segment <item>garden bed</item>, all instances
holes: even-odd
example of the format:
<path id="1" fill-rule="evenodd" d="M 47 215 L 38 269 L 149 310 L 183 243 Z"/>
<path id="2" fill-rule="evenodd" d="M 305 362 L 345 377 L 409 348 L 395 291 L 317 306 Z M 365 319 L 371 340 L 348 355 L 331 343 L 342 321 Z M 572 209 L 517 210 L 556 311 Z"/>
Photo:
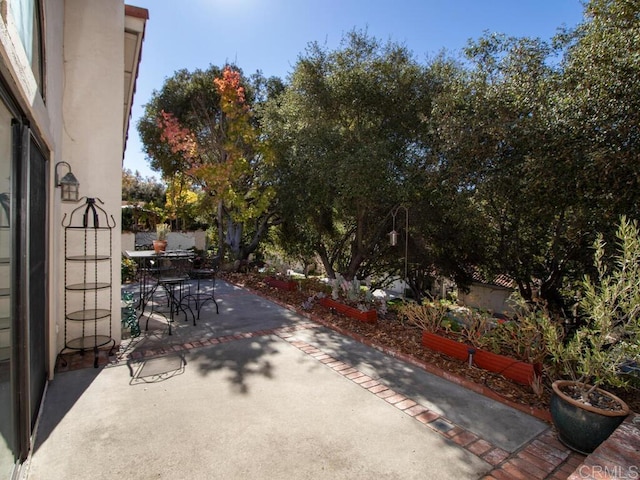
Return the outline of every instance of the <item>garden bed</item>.
<path id="1" fill-rule="evenodd" d="M 297 285 L 296 281 L 279 279 L 274 277 L 265 277 L 265 283 L 270 286 L 276 288 L 284 290 L 293 291 L 297 290 Z"/>
<path id="2" fill-rule="evenodd" d="M 377 314 L 376 310 L 365 310 L 363 311 L 356 308 L 344 304 L 327 297 L 319 299 L 320 304 L 326 307 L 331 311 L 334 311 L 348 317 L 367 323 L 376 323 L 377 319 Z"/>
<path id="3" fill-rule="evenodd" d="M 501 355 L 483 350 L 474 348 L 464 343 L 448 338 L 445 336 L 423 331 L 422 338 L 422 344 L 426 347 L 462 361 L 469 361 L 474 365 L 486 370 L 500 374 L 511 380 L 523 385 L 531 385 L 534 379 L 534 375 L 540 375 L 542 369 L 534 367 L 534 365 Z"/>
<path id="4" fill-rule="evenodd" d="M 520 385 L 501 376 L 474 366 L 470 367 L 467 363 L 427 349 L 422 344 L 422 330 L 408 325 L 402 325 L 391 311 L 385 316 L 378 315 L 378 323 L 370 324 L 329 312 L 326 307 L 316 304 L 310 312 L 338 328 L 366 338 L 373 343 L 392 349 L 489 389 L 508 400 L 533 408 L 548 409 L 550 394 L 550 383 L 545 381 L 545 389 L 541 396 L 536 396 L 528 386 Z M 299 309 L 309 296 L 316 292 L 312 282 L 301 281 L 299 291 L 288 291 L 270 288 L 259 274 L 232 273 L 224 272 L 222 278 L 256 291 L 281 303 Z M 640 396 L 637 391 L 623 391 L 607 388 L 628 403 L 632 410 L 640 413 Z"/>

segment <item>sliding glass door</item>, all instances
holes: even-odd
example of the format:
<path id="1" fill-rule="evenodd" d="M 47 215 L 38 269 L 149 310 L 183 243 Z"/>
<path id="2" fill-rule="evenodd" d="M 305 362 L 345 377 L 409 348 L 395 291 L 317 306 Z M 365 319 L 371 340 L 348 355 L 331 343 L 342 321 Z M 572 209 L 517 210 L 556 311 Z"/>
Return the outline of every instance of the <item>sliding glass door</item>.
<path id="1" fill-rule="evenodd" d="M 15 270 L 14 239 L 16 234 L 14 209 L 15 157 L 13 116 L 4 104 L 0 101 L 0 479 L 10 478 L 17 459 L 17 413 L 18 409 L 16 396 L 18 382 L 16 373 L 15 336 L 16 332 L 14 326 L 16 293 L 12 280 Z"/>
<path id="2" fill-rule="evenodd" d="M 30 447 L 30 440 L 37 417 L 46 381 L 46 347 L 47 305 L 46 298 L 47 276 L 47 162 L 29 128 L 0 87 L 0 480 L 13 478 L 19 470 L 15 467 L 26 458 Z"/>

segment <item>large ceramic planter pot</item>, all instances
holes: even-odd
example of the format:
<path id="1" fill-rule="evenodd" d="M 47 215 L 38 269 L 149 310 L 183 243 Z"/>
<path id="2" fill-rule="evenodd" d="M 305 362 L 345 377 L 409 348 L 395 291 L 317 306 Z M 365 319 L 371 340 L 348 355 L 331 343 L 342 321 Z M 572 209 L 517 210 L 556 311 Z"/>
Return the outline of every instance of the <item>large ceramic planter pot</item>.
<path id="1" fill-rule="evenodd" d="M 472 348 L 465 344 L 424 330 L 422 337 L 422 345 L 430 349 L 458 359 L 465 361 L 468 359 L 469 353 Z"/>
<path id="2" fill-rule="evenodd" d="M 550 403 L 550 411 L 554 425 L 558 432 L 558 439 L 568 447 L 582 454 L 589 454 L 594 450 L 615 431 L 629 413 L 629 408 L 626 403 L 614 395 L 601 389 L 596 389 L 602 394 L 619 403 L 622 408 L 618 411 L 605 410 L 591 406 L 575 400 L 563 392 L 561 388 L 577 382 L 561 380 L 553 383 L 553 392 Z"/>
<path id="3" fill-rule="evenodd" d="M 365 323 L 377 323 L 377 310 L 372 310 L 362 311 L 356 308 L 343 304 L 328 297 L 324 297 L 319 300 L 320 304 L 328 308 L 333 309 L 337 312 L 349 317 L 356 319 Z"/>
<path id="4" fill-rule="evenodd" d="M 155 253 L 160 253 L 166 251 L 167 244 L 167 240 L 153 240 L 153 246 Z"/>
<path id="5" fill-rule="evenodd" d="M 265 282 L 270 286 L 280 289 L 290 291 L 296 291 L 298 287 L 296 281 L 287 280 L 283 280 L 272 277 L 266 277 Z"/>
<path id="6" fill-rule="evenodd" d="M 530 363 L 524 362 L 505 356 L 482 350 L 477 350 L 474 355 L 474 363 L 479 367 L 486 370 L 500 374 L 518 383 L 529 386 L 532 382 L 536 373 L 536 369 L 534 365 Z"/>

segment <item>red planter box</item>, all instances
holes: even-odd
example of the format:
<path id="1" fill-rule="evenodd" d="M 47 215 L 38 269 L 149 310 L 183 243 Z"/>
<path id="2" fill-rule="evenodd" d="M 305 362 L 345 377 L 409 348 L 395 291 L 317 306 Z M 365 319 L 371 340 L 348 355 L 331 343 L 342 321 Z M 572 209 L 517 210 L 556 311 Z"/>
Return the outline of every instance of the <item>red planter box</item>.
<path id="1" fill-rule="evenodd" d="M 503 375 L 503 376 L 523 385 L 530 385 L 535 375 L 541 375 L 541 367 L 505 356 L 482 350 L 474 349 L 473 361 L 476 366 L 483 369 Z M 463 361 L 467 361 L 470 347 L 466 344 L 432 333 L 424 331 L 422 337 L 422 344 L 429 349 L 440 352 Z"/>
<path id="2" fill-rule="evenodd" d="M 477 350 L 474 356 L 474 363 L 481 368 L 500 374 L 521 384 L 526 385 L 530 385 L 533 380 L 535 374 L 540 374 L 539 368 L 530 363 L 519 361 L 515 359 L 483 350 Z"/>
<path id="3" fill-rule="evenodd" d="M 465 361 L 468 359 L 469 351 L 469 346 L 465 344 L 430 332 L 424 331 L 422 337 L 422 344 L 432 350 L 440 352 L 452 357 Z"/>
<path id="4" fill-rule="evenodd" d="M 297 291 L 297 282 L 293 281 L 282 280 L 271 277 L 267 277 L 265 280 L 266 283 L 271 286 L 277 288 L 290 291 Z"/>
<path id="5" fill-rule="evenodd" d="M 344 315 L 361 321 L 367 323 L 377 323 L 377 311 L 375 310 L 362 311 L 356 308 L 338 302 L 328 297 L 324 297 L 319 300 L 319 303 L 327 308 L 331 308 Z"/>

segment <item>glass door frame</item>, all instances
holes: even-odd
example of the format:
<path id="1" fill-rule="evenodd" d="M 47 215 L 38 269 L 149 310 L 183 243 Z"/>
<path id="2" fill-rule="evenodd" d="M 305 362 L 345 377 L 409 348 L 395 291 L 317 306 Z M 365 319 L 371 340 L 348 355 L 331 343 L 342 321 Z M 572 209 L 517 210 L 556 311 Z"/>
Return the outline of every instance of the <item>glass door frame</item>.
<path id="1" fill-rule="evenodd" d="M 46 178 L 42 179 L 46 203 L 43 221 L 45 231 L 48 232 L 49 206 L 49 172 L 47 151 L 30 128 L 29 123 L 12 97 L 3 79 L 0 76 L 0 101 L 13 118 L 11 123 L 12 149 L 10 170 L 11 174 L 10 216 L 11 238 L 10 283 L 11 287 L 10 302 L 11 332 L 10 379 L 12 418 L 13 423 L 11 445 L 14 461 L 12 478 L 18 478 L 21 465 L 27 457 L 31 447 L 33 430 L 40 405 L 33 404 L 39 402 L 45 389 L 44 384 L 38 399 L 32 398 L 30 329 L 31 325 L 30 304 L 30 270 L 31 266 L 30 249 L 30 200 L 32 193 L 31 171 L 32 149 L 37 149 L 46 164 L 44 170 Z M 45 236 L 44 269 L 45 277 L 43 294 L 48 298 L 48 253 L 49 237 L 48 233 Z M 48 304 L 44 310 L 44 346 L 44 363 L 48 353 Z M 46 364 L 44 381 L 46 384 Z"/>

